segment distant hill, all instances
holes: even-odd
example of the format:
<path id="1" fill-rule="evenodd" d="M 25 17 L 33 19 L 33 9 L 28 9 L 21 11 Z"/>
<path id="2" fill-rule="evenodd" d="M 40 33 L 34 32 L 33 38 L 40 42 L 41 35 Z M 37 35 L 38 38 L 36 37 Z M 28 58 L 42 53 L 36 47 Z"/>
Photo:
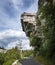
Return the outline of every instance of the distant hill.
<path id="1" fill-rule="evenodd" d="M 6 49 L 4 47 L 0 47 L 0 49 Z"/>

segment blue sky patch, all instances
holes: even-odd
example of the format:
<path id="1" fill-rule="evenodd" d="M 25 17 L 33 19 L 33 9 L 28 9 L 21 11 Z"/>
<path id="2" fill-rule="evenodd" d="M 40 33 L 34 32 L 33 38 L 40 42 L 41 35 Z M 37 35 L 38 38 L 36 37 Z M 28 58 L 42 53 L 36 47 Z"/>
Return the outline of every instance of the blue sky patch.
<path id="1" fill-rule="evenodd" d="M 17 40 L 18 41 L 18 38 L 20 39 L 23 39 L 25 37 L 26 38 L 26 36 L 25 33 L 23 33 L 23 31 L 22 31 L 22 26 L 21 25 L 20 17 L 23 12 L 30 12 L 31 13 L 35 12 L 36 14 L 37 10 L 38 10 L 38 0 L 0 0 L 0 46 L 4 46 L 4 47 L 7 46 L 6 48 L 10 47 L 13 44 L 16 45 Z M 15 38 L 14 38 L 14 35 L 16 34 Z M 14 39 L 15 39 L 15 42 L 14 42 Z M 20 32 L 19 34 L 18 32 Z M 18 35 L 18 37 L 16 37 Z M 22 35 L 24 35 L 24 37 Z M 12 38 L 12 40 L 10 40 Z M 28 43 L 27 45 L 29 45 Z M 14 33 L 14 34 L 11 34 Z M 25 41 L 22 41 L 25 42 Z M 21 34 L 23 34 L 21 35 Z M 9 32 L 8 31 L 9 31 Z M 6 33 L 7 32 L 7 33 Z M 13 36 L 12 35 L 13 35 Z M 19 35 L 20 35 L 20 36 Z M 9 37 L 10 36 L 10 37 Z M 21 36 L 22 36 L 22 37 Z M 7 37 L 7 38 L 6 38 Z M 28 39 L 27 39 L 28 40 Z M 8 40 L 9 40 L 9 41 Z M 28 42 L 29 43 L 29 42 Z"/>

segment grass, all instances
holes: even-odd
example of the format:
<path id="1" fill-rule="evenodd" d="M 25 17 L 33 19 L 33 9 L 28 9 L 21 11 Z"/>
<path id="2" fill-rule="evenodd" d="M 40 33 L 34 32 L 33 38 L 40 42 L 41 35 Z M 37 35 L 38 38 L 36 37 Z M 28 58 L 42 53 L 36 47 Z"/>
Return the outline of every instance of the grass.
<path id="1" fill-rule="evenodd" d="M 35 60 L 43 65 L 55 65 L 51 60 L 50 58 L 50 60 L 43 57 L 44 56 L 38 55 L 40 56 L 37 56 L 36 55 Z M 55 60 L 54 59 L 54 61 L 55 61 Z"/>

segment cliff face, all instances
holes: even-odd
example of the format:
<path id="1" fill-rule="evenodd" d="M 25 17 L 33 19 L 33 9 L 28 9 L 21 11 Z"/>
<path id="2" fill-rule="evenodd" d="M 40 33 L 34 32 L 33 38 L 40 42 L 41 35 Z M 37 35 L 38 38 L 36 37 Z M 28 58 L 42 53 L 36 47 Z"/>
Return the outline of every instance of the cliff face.
<path id="1" fill-rule="evenodd" d="M 23 30 L 26 34 L 28 36 L 30 36 L 30 34 L 33 30 L 34 29 L 36 28 L 36 23 L 35 16 L 36 18 L 36 13 L 28 13 L 24 12 L 21 16 L 21 22 Z"/>
<path id="2" fill-rule="evenodd" d="M 40 12 L 41 7 L 45 6 L 46 5 L 48 4 L 46 3 L 55 3 L 55 0 L 38 0 L 38 13 L 36 14 L 37 13 L 32 14 L 34 13 L 28 13 L 24 12 L 21 16 L 21 22 L 23 31 L 25 31 L 27 36 L 31 37 L 30 36 L 30 33 L 34 30 L 36 33 L 36 35 L 39 35 L 40 32 L 42 34 L 41 30 L 41 26 L 44 26 L 46 21 L 45 18 L 41 20 L 42 12 Z M 39 24 L 40 22 L 40 26 Z"/>
<path id="3" fill-rule="evenodd" d="M 43 10 L 43 7 L 47 6 L 45 5 L 51 5 L 49 4 L 53 5 L 54 8 L 55 4 L 55 0 L 39 0 L 38 3 L 38 9 L 39 7 L 38 12 L 38 18 L 40 21 L 42 26 L 43 25 L 45 24 L 45 19 L 40 20 L 40 19 L 42 15 L 41 9 L 43 12 L 42 8 Z M 51 6 L 49 6 L 49 7 L 50 7 Z"/>
<path id="4" fill-rule="evenodd" d="M 23 30 L 29 38 L 30 36 L 30 34 L 33 33 L 35 33 L 33 34 L 39 37 L 41 36 L 40 30 L 41 32 L 41 25 L 40 27 L 41 23 L 38 21 L 37 14 L 36 13 L 32 14 L 34 13 L 26 13 L 26 12 L 22 14 L 21 17 L 21 22 Z"/>

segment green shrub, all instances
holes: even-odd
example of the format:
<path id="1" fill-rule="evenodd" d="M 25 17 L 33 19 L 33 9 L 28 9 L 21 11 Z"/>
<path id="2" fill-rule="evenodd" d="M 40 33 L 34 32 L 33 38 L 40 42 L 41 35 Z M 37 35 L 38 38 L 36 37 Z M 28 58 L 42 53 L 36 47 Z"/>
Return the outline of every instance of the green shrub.
<path id="1" fill-rule="evenodd" d="M 13 48 L 13 49 L 8 50 L 6 54 L 5 55 L 5 63 L 7 60 L 14 59 L 20 59 L 20 51 L 16 49 Z"/>
<path id="2" fill-rule="evenodd" d="M 14 61 L 14 59 L 11 59 L 9 60 L 2 65 L 12 65 L 12 64 Z"/>
<path id="3" fill-rule="evenodd" d="M 23 55 L 24 57 L 28 57 L 32 55 L 33 53 L 33 51 L 31 50 L 25 50 L 24 52 L 23 50 Z"/>
<path id="4" fill-rule="evenodd" d="M 5 54 L 4 53 L 0 53 L 0 65 L 3 65 L 4 61 L 4 58 Z"/>

